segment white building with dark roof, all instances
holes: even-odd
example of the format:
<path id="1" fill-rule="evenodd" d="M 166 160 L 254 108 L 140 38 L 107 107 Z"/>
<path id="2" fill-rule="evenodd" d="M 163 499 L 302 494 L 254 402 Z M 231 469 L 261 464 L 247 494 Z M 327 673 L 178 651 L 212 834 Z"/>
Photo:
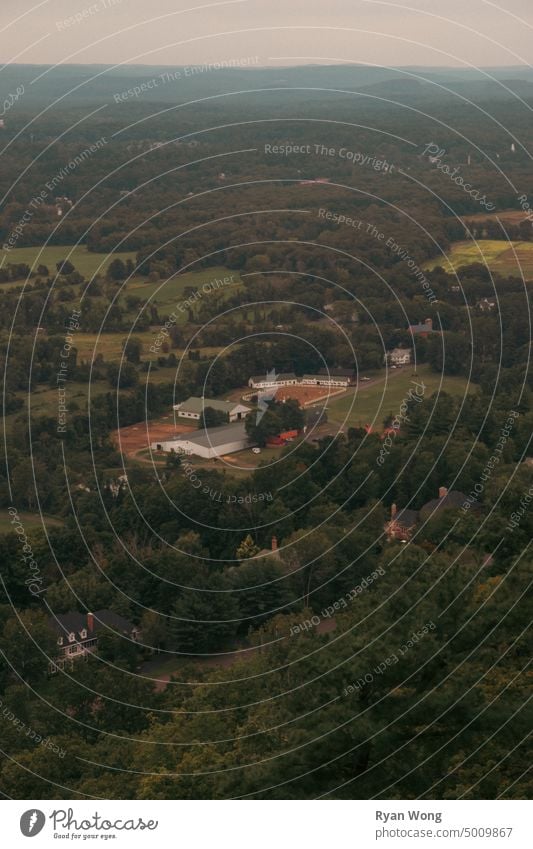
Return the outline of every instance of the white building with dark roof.
<path id="1" fill-rule="evenodd" d="M 171 439 L 152 443 L 150 448 L 154 451 L 160 451 L 181 454 L 187 456 L 196 456 L 206 459 L 212 459 L 243 450 L 254 445 L 249 439 L 246 431 L 244 421 L 232 424 L 225 425 L 180 435 Z"/>
<path id="2" fill-rule="evenodd" d="M 311 385 L 327 387 L 348 387 L 351 382 L 350 376 L 346 374 L 326 374 L 321 373 L 317 374 L 306 374 L 302 376 L 301 383 L 303 385 Z"/>
<path id="3" fill-rule="evenodd" d="M 229 422 L 237 422 L 243 419 L 251 412 L 251 408 L 237 402 L 232 402 L 220 401 L 208 398 L 191 396 L 187 400 L 173 406 L 174 411 L 176 412 L 178 417 L 195 421 L 199 420 L 202 413 L 208 408 L 227 414 Z"/>
<path id="4" fill-rule="evenodd" d="M 57 662 L 51 662 L 50 667 L 51 673 L 63 667 L 66 661 L 71 661 L 95 653 L 98 647 L 98 638 L 104 633 L 118 635 L 135 642 L 141 638 L 141 630 L 128 620 L 113 611 L 104 609 L 94 612 L 81 613 L 76 611 L 63 614 L 57 614 L 49 619 L 49 626 L 55 633 L 57 638 L 58 654 Z"/>
<path id="5" fill-rule="evenodd" d="M 248 384 L 252 389 L 262 389 L 279 388 L 290 385 L 295 385 L 300 383 L 295 373 L 286 373 L 276 374 L 273 372 L 250 377 Z"/>

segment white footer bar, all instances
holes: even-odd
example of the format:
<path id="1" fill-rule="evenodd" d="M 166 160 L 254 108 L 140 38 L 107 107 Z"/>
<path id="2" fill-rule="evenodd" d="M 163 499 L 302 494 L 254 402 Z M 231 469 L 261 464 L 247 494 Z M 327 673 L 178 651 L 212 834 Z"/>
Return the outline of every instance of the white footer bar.
<path id="1" fill-rule="evenodd" d="M 22 846 L 48 847 L 69 844 L 130 847 L 183 847 L 187 849 L 258 849 L 326 849 L 331 846 L 365 849 L 370 846 L 418 849 L 445 847 L 532 847 L 532 803 L 525 801 L 385 801 L 135 801 L 3 801 L 2 806 L 2 843 L 7 847 Z M 27 842 L 34 837 L 35 843 Z"/>

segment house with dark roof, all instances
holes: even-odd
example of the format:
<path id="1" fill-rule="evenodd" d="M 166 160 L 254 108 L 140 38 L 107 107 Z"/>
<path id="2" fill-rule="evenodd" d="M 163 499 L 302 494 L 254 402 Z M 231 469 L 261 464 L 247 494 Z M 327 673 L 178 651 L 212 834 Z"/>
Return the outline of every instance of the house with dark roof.
<path id="1" fill-rule="evenodd" d="M 423 323 L 414 324 L 409 326 L 409 330 L 413 335 L 417 335 L 426 338 L 430 334 L 436 332 L 433 328 L 433 321 L 431 318 L 427 318 Z"/>
<path id="2" fill-rule="evenodd" d="M 406 541 L 410 539 L 415 530 L 418 523 L 418 512 L 405 508 L 398 511 L 396 504 L 391 505 L 391 515 L 390 520 L 386 523 L 385 528 L 386 533 L 389 540 Z"/>
<path id="3" fill-rule="evenodd" d="M 76 611 L 63 614 L 58 614 L 49 618 L 49 626 L 56 635 L 58 650 L 58 656 L 56 661 L 50 664 L 50 672 L 64 667 L 65 663 L 96 652 L 98 648 L 98 639 L 103 633 L 117 635 L 136 642 L 140 640 L 141 634 L 140 628 L 118 614 L 108 609 L 103 609 L 95 612 L 81 613 Z"/>
<path id="4" fill-rule="evenodd" d="M 438 498 L 431 500 L 422 506 L 419 512 L 420 521 L 424 521 L 433 517 L 437 513 L 449 509 L 459 509 L 467 500 L 467 496 L 460 491 L 456 490 L 449 491 L 444 487 L 440 487 Z"/>
<path id="5" fill-rule="evenodd" d="M 279 558 L 278 541 L 276 536 L 273 536 L 271 540 L 271 548 L 262 549 L 249 560 L 256 560 L 260 558 L 269 557 L 271 559 L 278 560 Z"/>
<path id="6" fill-rule="evenodd" d="M 391 517 L 385 525 L 385 531 L 389 540 L 395 540 L 405 542 L 409 540 L 419 524 L 436 516 L 439 512 L 452 509 L 457 510 L 466 502 L 467 496 L 462 492 L 455 490 L 450 491 L 445 487 L 440 487 L 437 498 L 426 503 L 418 511 L 406 508 L 398 510 L 396 504 L 391 505 Z"/>

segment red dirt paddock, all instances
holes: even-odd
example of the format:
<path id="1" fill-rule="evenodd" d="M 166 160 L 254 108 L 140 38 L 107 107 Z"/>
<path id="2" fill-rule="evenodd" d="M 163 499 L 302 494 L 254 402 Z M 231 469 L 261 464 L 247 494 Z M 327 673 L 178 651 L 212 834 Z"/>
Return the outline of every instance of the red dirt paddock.
<path id="1" fill-rule="evenodd" d="M 276 392 L 276 401 L 281 401 L 290 399 L 294 399 L 298 401 L 301 407 L 305 407 L 322 400 L 326 400 L 339 394 L 346 392 L 345 388 L 335 389 L 321 386 L 303 385 L 294 385 L 290 386 L 282 387 Z"/>
<path id="2" fill-rule="evenodd" d="M 111 435 L 115 445 L 123 454 L 133 455 L 139 451 L 148 448 L 151 443 L 171 438 L 176 435 L 197 430 L 194 426 L 177 424 L 170 418 L 168 422 L 155 421 L 151 422 L 142 422 L 113 431 Z"/>

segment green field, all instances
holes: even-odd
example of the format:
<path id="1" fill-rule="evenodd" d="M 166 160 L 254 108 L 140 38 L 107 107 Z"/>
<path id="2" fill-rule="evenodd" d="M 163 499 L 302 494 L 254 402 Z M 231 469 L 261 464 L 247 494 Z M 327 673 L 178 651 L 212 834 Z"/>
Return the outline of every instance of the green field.
<path id="1" fill-rule="evenodd" d="M 90 333 L 76 332 L 74 342 L 78 355 L 78 362 L 92 360 L 96 355 L 101 354 L 106 362 L 121 361 L 123 354 L 123 341 L 129 337 L 127 331 L 116 331 L 118 332 Z M 158 354 L 150 351 L 157 336 L 158 328 L 154 329 L 140 332 L 132 331 L 131 338 L 139 339 L 143 346 L 141 357 L 143 361 L 153 360 L 160 356 L 169 356 L 161 349 Z M 169 369 L 161 369 L 152 372 L 151 379 L 155 382 L 166 382 L 174 377 L 164 377 L 160 375 L 169 372 Z M 203 347 L 201 356 L 212 356 L 223 349 L 219 347 Z M 183 354 L 182 350 L 170 348 L 168 353 L 174 353 L 178 361 Z M 142 383 L 143 377 L 141 372 L 140 379 Z M 173 373 L 177 370 L 173 368 Z"/>
<path id="2" fill-rule="evenodd" d="M 64 523 L 59 519 L 43 514 L 43 519 L 39 513 L 32 513 L 24 511 L 19 511 L 18 515 L 26 531 L 32 530 L 36 528 L 42 529 L 44 523 L 45 527 L 56 526 L 60 526 Z M 6 533 L 12 529 L 11 517 L 4 508 L 0 513 L 0 533 Z"/>
<path id="3" fill-rule="evenodd" d="M 57 415 L 58 401 L 58 392 L 56 388 L 46 388 L 40 386 L 32 391 L 30 400 L 32 416 L 38 416 L 45 415 L 53 417 Z M 66 391 L 67 407 L 73 414 L 87 409 L 87 401 L 89 384 L 73 381 L 66 384 Z M 91 383 L 91 397 L 113 391 L 107 381 L 100 381 Z M 16 393 L 25 400 L 25 407 L 27 410 L 27 393 Z M 15 416 L 21 416 L 21 410 Z"/>
<path id="4" fill-rule="evenodd" d="M 32 416 L 38 416 L 45 415 L 53 417 L 57 415 L 58 397 L 57 389 L 40 385 L 31 392 L 31 410 Z M 71 381 L 66 383 L 66 399 L 68 409 L 73 413 L 86 410 L 89 387 L 89 383 Z M 164 368 L 154 372 L 152 383 L 172 383 L 175 378 L 176 368 Z M 115 392 L 107 381 L 93 381 L 90 385 L 91 398 L 102 394 Z M 24 411 L 19 411 L 6 417 L 6 423 L 20 416 Z M 28 398 L 27 393 L 18 392 L 18 396 L 24 399 L 26 411 Z M 139 380 L 142 386 L 146 375 L 141 372 Z"/>
<path id="5" fill-rule="evenodd" d="M 449 250 L 447 260 L 444 256 L 428 261 L 423 268 L 430 271 L 439 266 L 443 267 L 448 273 L 458 272 L 459 267 L 475 263 L 484 263 L 492 272 L 507 276 L 523 277 L 528 280 L 533 278 L 533 242 L 512 242 L 497 240 L 478 240 L 477 244 L 471 241 L 462 241 L 453 244 Z"/>
<path id="6" fill-rule="evenodd" d="M 162 318 L 166 318 L 168 314 L 175 312 L 178 318 L 178 322 L 187 320 L 187 299 L 191 300 L 191 307 L 196 314 L 204 300 L 222 302 L 229 293 L 233 293 L 243 284 L 238 272 L 233 272 L 223 267 L 212 267 L 195 272 L 189 272 L 172 278 L 168 280 L 161 280 L 155 283 L 139 278 L 132 279 L 123 290 L 124 295 L 134 295 L 148 302 L 157 304 L 158 310 Z M 233 281 L 229 284 L 217 287 L 214 281 L 233 276 Z M 193 289 L 194 295 L 185 295 L 183 291 L 187 288 Z"/>
<path id="7" fill-rule="evenodd" d="M 96 355 L 101 354 L 106 362 L 120 361 L 123 353 L 123 342 L 129 336 L 126 331 L 91 333 L 76 332 L 74 342 L 77 352 L 77 362 L 92 360 Z M 144 331 L 136 333 L 132 333 L 132 337 L 141 340 L 143 347 L 141 359 L 150 359 L 156 356 L 149 352 L 149 347 L 154 344 L 155 331 Z"/>
<path id="8" fill-rule="evenodd" d="M 96 272 L 104 273 L 111 261 L 118 258 L 124 261 L 130 259 L 135 261 L 136 252 L 118 252 L 113 254 L 89 252 L 85 245 L 74 246 L 49 246 L 42 248 L 38 246 L 17 248 L 7 251 L 0 251 L 0 265 L 23 263 L 29 265 L 32 270 L 36 270 L 38 265 L 42 264 L 48 267 L 50 274 L 56 273 L 56 263 L 67 258 L 84 277 L 89 278 Z M 15 283 L 6 283 L 3 287 L 13 286 Z"/>
<path id="9" fill-rule="evenodd" d="M 40 384 L 32 390 L 30 401 L 32 417 L 46 416 L 57 417 L 58 399 L 57 388 L 50 388 L 46 385 Z M 89 388 L 89 384 L 84 382 L 68 381 L 66 385 L 66 400 L 69 411 L 73 414 L 86 411 Z M 122 354 L 122 341 L 125 337 L 124 332 L 115 334 L 104 334 L 101 338 L 103 344 L 98 346 L 96 352 L 104 354 L 106 361 L 120 361 Z M 176 380 L 176 367 L 158 368 L 151 373 L 150 380 L 151 384 L 172 383 Z M 79 350 L 78 360 L 90 360 L 93 352 L 96 334 L 80 334 L 82 338 Z M 12 428 L 16 420 L 21 416 L 27 416 L 28 408 L 28 392 L 19 390 L 16 395 L 24 401 L 24 408 L 8 415 L 3 420 L 8 430 Z M 102 394 L 116 392 L 107 380 L 91 381 L 90 388 L 92 398 Z M 139 378 L 139 385 L 144 386 L 147 374 L 140 371 Z M 146 344 L 151 344 L 154 333 L 146 334 Z M 144 360 L 155 356 L 147 351 L 142 354 Z M 209 352 L 216 353 L 219 349 L 207 349 L 202 349 L 204 354 Z M 174 351 L 178 359 L 182 352 Z M 142 339 L 144 334 L 138 334 Z"/>
<path id="10" fill-rule="evenodd" d="M 135 318 L 146 308 L 156 306 L 163 325 L 173 313 L 177 325 L 187 322 L 191 308 L 195 317 L 201 320 L 203 304 L 217 306 L 219 311 L 223 311 L 223 301 L 244 286 L 239 274 L 221 266 L 186 273 L 167 280 L 150 281 L 145 277 L 136 276 L 122 286 L 118 302 L 131 321 L 133 335 L 141 337 L 145 343 L 145 359 L 152 358 L 148 351 L 160 329 L 155 326 L 153 331 L 136 333 L 134 326 Z M 135 252 L 122 252 L 109 255 L 102 253 L 89 253 L 85 246 L 51 246 L 43 249 L 40 256 L 38 247 L 18 248 L 6 253 L 0 250 L 0 262 L 11 263 L 25 263 L 35 270 L 40 263 L 47 267 L 52 276 L 56 270 L 56 263 L 67 258 L 88 281 L 96 271 L 104 275 L 110 262 L 117 258 L 135 261 Z M 118 359 L 121 353 L 121 344 L 127 333 L 105 333 L 99 338 L 97 351 L 102 353 L 105 359 Z M 96 335 L 78 333 L 77 338 L 82 359 L 86 359 L 92 352 Z M 25 279 L 0 283 L 0 289 L 5 291 L 22 286 Z M 137 297 L 140 302 L 138 307 L 127 307 L 127 296 Z M 74 284 L 71 289 L 79 295 L 86 284 Z M 93 303 L 107 305 L 108 298 L 94 298 Z M 252 311 L 239 312 L 240 317 L 252 318 Z M 234 278 L 229 282 L 224 282 L 224 278 Z M 46 317 L 43 323 L 46 328 Z"/>
<path id="11" fill-rule="evenodd" d="M 348 394 L 328 403 L 328 418 L 330 422 L 342 423 L 343 428 L 353 426 L 363 426 L 368 423 L 374 423 L 374 428 L 380 430 L 384 419 L 389 413 L 396 414 L 400 407 L 415 379 L 425 384 L 426 388 L 424 396 L 427 400 L 434 392 L 442 391 L 463 397 L 466 393 L 476 391 L 476 385 L 467 383 L 466 379 L 459 377 L 443 377 L 441 386 L 441 376 L 431 371 L 428 365 L 418 366 L 416 379 L 412 367 L 405 367 L 389 374 L 388 378 L 382 377 L 378 382 L 366 387 L 362 383 L 357 390 L 350 391 Z"/>

